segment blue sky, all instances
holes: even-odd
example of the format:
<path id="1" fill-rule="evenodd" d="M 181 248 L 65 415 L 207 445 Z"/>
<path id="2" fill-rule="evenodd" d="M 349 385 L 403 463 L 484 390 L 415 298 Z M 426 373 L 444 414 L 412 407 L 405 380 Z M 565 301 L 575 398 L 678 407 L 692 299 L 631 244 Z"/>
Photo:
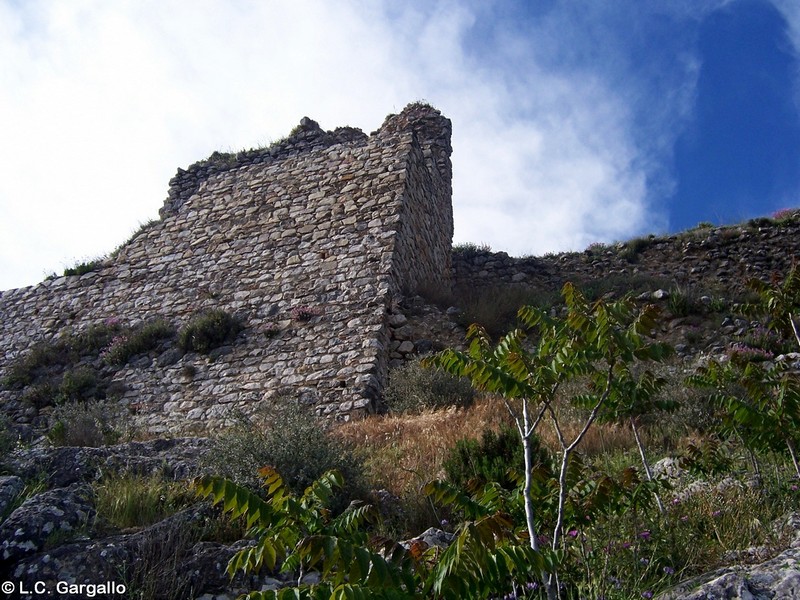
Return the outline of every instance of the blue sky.
<path id="1" fill-rule="evenodd" d="M 427 100 L 453 120 L 455 242 L 485 243 L 518 256 L 584 248 L 592 242 L 613 242 L 644 234 L 679 231 L 705 220 L 724 225 L 800 205 L 800 4 L 795 0 L 667 0 L 371 1 L 117 0 L 0 0 L 0 289 L 30 285 L 77 262 L 105 254 L 127 239 L 140 223 L 156 218 L 174 171 L 212 153 L 264 145 L 285 136 L 306 114 L 328 129 L 347 124 L 372 132 L 387 115 L 416 100 Z"/>

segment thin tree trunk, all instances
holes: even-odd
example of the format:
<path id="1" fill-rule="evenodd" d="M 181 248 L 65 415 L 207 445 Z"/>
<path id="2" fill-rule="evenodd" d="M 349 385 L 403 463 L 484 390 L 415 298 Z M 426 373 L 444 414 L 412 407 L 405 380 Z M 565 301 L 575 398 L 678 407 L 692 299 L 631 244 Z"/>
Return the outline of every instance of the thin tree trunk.
<path id="1" fill-rule="evenodd" d="M 532 480 L 532 455 L 531 438 L 543 415 L 548 403 L 542 409 L 531 427 L 528 403 L 527 399 L 523 397 L 522 418 L 521 424 L 517 418 L 517 427 L 522 440 L 525 468 L 525 478 L 523 494 L 527 529 L 528 529 L 530 547 L 537 552 L 541 550 L 536 529 L 533 504 L 531 496 Z M 554 585 L 554 573 L 544 581 L 548 600 L 557 600 L 557 585 Z"/>
<path id="2" fill-rule="evenodd" d="M 786 443 L 797 475 L 800 479 L 800 464 L 798 464 L 798 460 L 796 450 L 794 444 L 792 440 L 787 438 Z"/>
<path id="3" fill-rule="evenodd" d="M 525 472 L 524 495 L 524 504 L 527 528 L 530 540 L 530 547 L 535 551 L 539 552 L 539 547 L 538 536 L 536 530 L 533 506 L 531 497 L 532 477 L 532 452 L 530 438 L 530 434 L 523 436 L 522 440 L 524 453 Z"/>
<path id="4" fill-rule="evenodd" d="M 652 472 L 647 460 L 644 447 L 641 441 L 636 423 L 636 418 L 632 416 L 630 418 L 630 422 L 634 436 L 641 458 L 644 470 L 648 481 L 652 483 L 653 479 Z M 657 492 L 654 492 L 654 496 L 659 510 L 662 515 L 665 513 L 665 508 Z"/>
<path id="5" fill-rule="evenodd" d="M 790 312 L 789 317 L 789 321 L 793 330 L 795 337 L 799 347 L 800 347 L 800 331 L 798 331 L 798 327 L 795 321 L 793 316 Z"/>

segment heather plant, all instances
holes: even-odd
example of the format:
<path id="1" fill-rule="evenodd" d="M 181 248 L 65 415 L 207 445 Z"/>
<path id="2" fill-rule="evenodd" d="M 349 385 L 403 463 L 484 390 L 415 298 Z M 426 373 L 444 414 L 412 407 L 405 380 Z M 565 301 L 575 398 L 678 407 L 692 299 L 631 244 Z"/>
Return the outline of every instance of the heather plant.
<path id="1" fill-rule="evenodd" d="M 389 410 L 395 413 L 406 413 L 446 407 L 467 407 L 474 401 L 475 390 L 467 379 L 455 376 L 445 372 L 423 368 L 418 358 L 395 368 L 390 371 L 388 384 L 384 392 L 384 400 Z"/>
<path id="2" fill-rule="evenodd" d="M 161 342 L 176 336 L 175 328 L 166 320 L 158 318 L 145 323 L 116 335 L 100 354 L 100 358 L 108 365 L 121 366 L 125 364 L 134 356 L 148 352 L 158 347 Z"/>
<path id="3" fill-rule="evenodd" d="M 797 345 L 793 338 L 786 338 L 779 334 L 776 330 L 763 326 L 758 326 L 748 330 L 742 338 L 740 343 L 742 346 L 762 350 L 774 356 L 794 351 Z"/>
<path id="4" fill-rule="evenodd" d="M 776 221 L 785 221 L 797 215 L 798 209 L 796 208 L 783 208 L 776 211 L 772 213 L 771 218 Z"/>
<path id="5" fill-rule="evenodd" d="M 207 355 L 213 349 L 233 340 L 242 328 L 241 320 L 221 309 L 212 309 L 196 315 L 178 332 L 178 344 L 181 349 L 187 352 L 192 351 Z"/>

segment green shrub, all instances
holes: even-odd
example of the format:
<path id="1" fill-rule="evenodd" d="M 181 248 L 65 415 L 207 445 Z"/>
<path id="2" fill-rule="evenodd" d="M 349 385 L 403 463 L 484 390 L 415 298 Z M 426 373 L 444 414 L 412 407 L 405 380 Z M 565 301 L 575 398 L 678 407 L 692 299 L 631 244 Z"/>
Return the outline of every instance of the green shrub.
<path id="1" fill-rule="evenodd" d="M 466 488 L 469 482 L 475 480 L 482 486 L 489 482 L 497 482 L 507 489 L 516 488 L 519 481 L 518 474 L 524 473 L 524 455 L 518 432 L 513 427 L 503 426 L 498 433 L 488 429 L 484 431 L 480 440 L 464 438 L 458 441 L 445 460 L 443 466 L 448 480 L 461 488 Z M 532 443 L 534 464 L 549 465 L 550 459 L 546 450 L 539 443 L 535 436 Z"/>
<path id="2" fill-rule="evenodd" d="M 98 447 L 119 442 L 122 437 L 131 437 L 131 430 L 128 424 L 126 411 L 121 407 L 111 402 L 99 400 L 95 401 L 64 404 L 55 407 L 51 415 L 50 428 L 47 435 L 53 445 L 62 446 Z"/>
<path id="3" fill-rule="evenodd" d="M 453 253 L 457 254 L 465 258 L 472 258 L 480 254 L 491 253 L 491 247 L 486 244 L 480 244 L 480 245 L 470 242 L 466 242 L 454 245 L 452 249 Z"/>
<path id="4" fill-rule="evenodd" d="M 685 317 L 694 314 L 701 314 L 705 311 L 703 306 L 694 290 L 687 288 L 676 286 L 670 292 L 668 299 L 668 307 L 673 316 L 678 317 Z"/>
<path id="5" fill-rule="evenodd" d="M 91 400 L 105 398 L 106 383 L 94 368 L 84 366 L 68 370 L 64 373 L 55 398 L 57 403 L 67 403 Z"/>
<path id="6" fill-rule="evenodd" d="M 637 262 L 640 254 L 652 244 L 654 238 L 648 237 L 637 237 L 627 242 L 619 255 L 630 263 Z"/>
<path id="7" fill-rule="evenodd" d="M 233 340 L 242 328 L 240 320 L 234 316 L 222 310 L 214 309 L 197 315 L 184 327 L 180 331 L 178 335 L 178 343 L 180 348 L 186 352 L 193 351 L 204 354 L 208 353 L 213 349 Z"/>
<path id="8" fill-rule="evenodd" d="M 259 490 L 260 482 L 257 471 L 264 466 L 272 466 L 280 472 L 291 489 L 299 494 L 325 472 L 334 469 L 342 473 L 349 487 L 343 492 L 342 501 L 362 494 L 363 465 L 350 446 L 329 434 L 323 421 L 296 401 L 284 396 L 280 396 L 271 403 L 270 408 L 248 418 L 241 415 L 235 427 L 217 437 L 212 451 L 207 454 L 208 463 L 215 473 L 247 486 L 254 490 Z"/>
<path id="9" fill-rule="evenodd" d="M 52 342 L 38 342 L 27 352 L 12 362 L 2 380 L 3 388 L 21 390 L 51 372 L 56 367 L 63 367 L 76 359 L 68 343 L 63 340 L 59 340 Z"/>
<path id="10" fill-rule="evenodd" d="M 155 319 L 140 326 L 126 333 L 121 334 L 115 337 L 102 353 L 101 357 L 106 364 L 117 366 L 125 365 L 133 356 L 146 353 L 156 348 L 162 340 L 172 338 L 176 333 L 175 329 L 170 323 L 163 319 Z"/>
<path id="11" fill-rule="evenodd" d="M 390 411 L 399 413 L 408 412 L 417 412 L 427 409 L 434 409 L 452 406 L 461 407 L 469 406 L 474 401 L 475 391 L 467 379 L 455 377 L 441 370 L 422 367 L 419 360 L 413 360 L 390 371 L 388 384 L 384 392 L 384 400 Z"/>
<path id="12" fill-rule="evenodd" d="M 103 258 L 97 258 L 89 261 L 79 263 L 71 267 L 65 268 L 63 275 L 66 276 L 82 275 L 96 270 L 102 266 L 103 262 Z"/>
<path id="13" fill-rule="evenodd" d="M 112 339 L 122 331 L 122 327 L 116 320 L 112 319 L 106 323 L 93 325 L 81 331 L 67 335 L 63 338 L 73 352 L 81 356 L 95 356 L 112 341 Z"/>
<path id="14" fill-rule="evenodd" d="M 85 367 L 78 367 L 77 372 L 67 375 L 79 363 L 92 361 L 122 328 L 118 325 L 112 323 L 92 326 L 82 331 L 65 333 L 53 340 L 34 344 L 28 351 L 11 363 L 1 383 L 6 389 L 23 390 L 34 400 L 33 404 L 42 406 L 51 404 L 53 400 L 43 401 L 48 396 L 54 396 L 60 393 L 69 396 L 82 387 L 89 387 Z M 31 386 L 38 387 L 38 390 L 26 390 Z M 63 383 L 63 389 L 55 391 L 51 388 L 60 388 Z M 94 378 L 100 382 L 97 373 Z"/>
<path id="15" fill-rule="evenodd" d="M 37 410 L 45 407 L 54 405 L 58 397 L 58 381 L 54 381 L 50 380 L 30 385 L 24 388 L 20 396 L 20 401 L 28 405 L 36 408 Z"/>

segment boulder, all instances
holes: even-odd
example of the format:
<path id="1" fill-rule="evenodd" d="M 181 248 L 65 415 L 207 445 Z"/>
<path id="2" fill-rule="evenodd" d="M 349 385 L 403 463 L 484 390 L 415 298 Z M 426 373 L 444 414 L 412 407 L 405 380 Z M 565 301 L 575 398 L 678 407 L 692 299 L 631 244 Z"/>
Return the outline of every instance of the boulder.
<path id="1" fill-rule="evenodd" d="M 774 558 L 757 565 L 728 567 L 697 577 L 679 585 L 659 595 L 656 600 L 705 600 L 715 598 L 731 600 L 771 600 L 800 598 L 800 548 L 790 548 Z"/>
<path id="2" fill-rule="evenodd" d="M 56 544 L 67 537 L 74 535 L 82 529 L 91 527 L 96 512 L 91 501 L 91 489 L 81 484 L 75 484 L 65 488 L 53 489 L 34 496 L 28 499 L 10 514 L 0 527 L 0 564 L 12 562 L 39 551 L 49 544 Z"/>

